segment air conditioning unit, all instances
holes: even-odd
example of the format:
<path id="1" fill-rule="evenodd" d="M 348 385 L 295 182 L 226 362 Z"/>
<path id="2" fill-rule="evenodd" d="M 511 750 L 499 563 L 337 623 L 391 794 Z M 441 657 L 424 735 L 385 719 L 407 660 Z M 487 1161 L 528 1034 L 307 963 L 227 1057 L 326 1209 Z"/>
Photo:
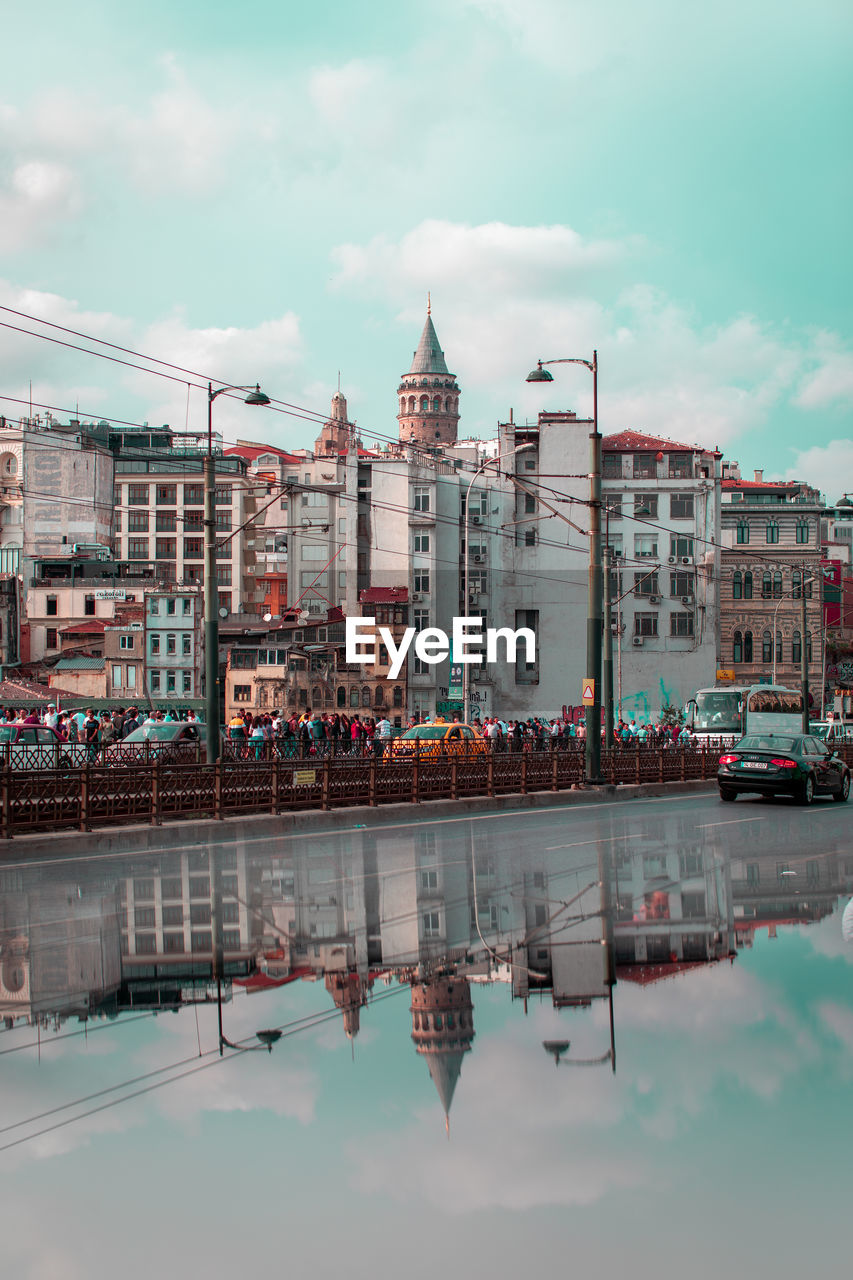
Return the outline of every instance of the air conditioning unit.
<path id="1" fill-rule="evenodd" d="M 685 596 L 681 598 L 681 604 L 686 607 L 692 607 L 695 602 L 693 596 Z"/>
<path id="2" fill-rule="evenodd" d="M 474 564 L 481 564 L 483 561 L 483 557 L 480 555 L 476 555 L 472 557 Z"/>
<path id="3" fill-rule="evenodd" d="M 669 556 L 668 559 L 668 563 L 673 564 L 677 563 L 677 557 L 675 556 Z"/>
<path id="4" fill-rule="evenodd" d="M 692 562 L 690 557 L 686 556 L 681 558 L 681 563 L 684 565 L 690 565 Z"/>
<path id="5" fill-rule="evenodd" d="M 656 595 L 652 595 L 648 597 L 648 603 L 653 606 L 659 606 L 661 603 L 661 598 Z"/>
<path id="6" fill-rule="evenodd" d="M 482 517 L 478 515 L 472 515 L 471 520 L 472 524 L 476 525 L 480 525 L 482 521 Z"/>
<path id="7" fill-rule="evenodd" d="M 413 602 L 417 602 L 421 601 L 422 597 L 421 593 L 413 593 L 411 598 Z"/>
<path id="8" fill-rule="evenodd" d="M 632 645 L 635 647 L 641 647 L 643 644 L 643 637 L 638 635 L 632 636 Z"/>

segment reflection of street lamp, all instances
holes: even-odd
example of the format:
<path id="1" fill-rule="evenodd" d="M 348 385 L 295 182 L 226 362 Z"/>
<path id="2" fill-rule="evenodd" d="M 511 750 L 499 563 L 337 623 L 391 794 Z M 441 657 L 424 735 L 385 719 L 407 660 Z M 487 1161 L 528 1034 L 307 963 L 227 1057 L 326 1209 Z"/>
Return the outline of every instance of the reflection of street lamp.
<path id="1" fill-rule="evenodd" d="M 282 1032 L 277 1029 L 266 1029 L 258 1030 L 255 1034 L 260 1043 L 256 1045 L 243 1045 L 232 1042 L 223 1034 L 222 1009 L 222 989 L 221 978 L 217 977 L 218 1034 L 219 1044 L 219 1055 L 223 1057 L 223 1050 L 226 1046 L 231 1049 L 239 1052 L 256 1051 L 264 1049 L 271 1053 L 273 1045 L 281 1038 Z"/>
<path id="2" fill-rule="evenodd" d="M 476 480 L 488 467 L 523 451 L 533 449 L 533 444 L 525 443 L 503 453 L 487 459 L 473 474 L 466 489 L 465 508 L 464 535 L 465 554 L 463 560 L 463 609 L 466 617 L 470 605 L 468 588 L 470 551 L 469 546 L 469 514 L 471 490 Z M 469 690 L 468 663 L 463 663 L 462 689 L 463 707 L 463 721 L 468 722 L 468 694 Z"/>
<path id="3" fill-rule="evenodd" d="M 615 1063 L 612 1050 L 608 1050 L 601 1056 L 589 1059 L 563 1059 L 570 1046 L 570 1041 L 546 1041 L 541 1042 L 546 1051 L 554 1058 L 556 1066 L 590 1066 L 599 1065 L 609 1061 L 614 1061 L 613 1071 L 615 1071 Z"/>
<path id="4" fill-rule="evenodd" d="M 218 643 L 218 596 L 216 579 L 215 484 L 215 462 L 213 454 L 212 408 L 214 399 L 228 391 L 237 390 L 249 392 L 244 402 L 248 405 L 269 405 L 270 399 L 259 387 L 223 386 L 214 390 L 208 383 L 208 417 L 207 452 L 204 461 L 204 522 L 205 536 L 204 577 L 205 710 L 207 753 L 207 763 L 216 762 L 220 753 L 220 737 L 218 683 L 219 666 Z"/>
<path id="5" fill-rule="evenodd" d="M 527 382 L 551 382 L 554 377 L 542 366 L 558 363 L 580 364 L 587 368 L 593 375 L 593 429 L 590 435 L 589 570 L 587 630 L 587 667 L 585 678 L 593 681 L 593 704 L 586 707 L 585 772 L 587 784 L 600 782 L 601 744 L 601 682 L 602 672 L 603 590 L 601 518 L 601 474 L 602 466 L 601 437 L 598 431 L 597 398 L 597 352 L 593 351 L 592 361 L 581 358 L 564 358 L 537 362 L 537 368 L 527 376 Z"/>

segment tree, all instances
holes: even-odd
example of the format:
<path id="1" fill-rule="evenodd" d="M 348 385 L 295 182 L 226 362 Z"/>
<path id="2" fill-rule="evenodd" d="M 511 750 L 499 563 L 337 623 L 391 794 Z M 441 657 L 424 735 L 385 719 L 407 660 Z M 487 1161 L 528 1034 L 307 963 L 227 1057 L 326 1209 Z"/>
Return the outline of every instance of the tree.
<path id="1" fill-rule="evenodd" d="M 684 716 L 682 711 L 672 704 L 666 704 L 661 708 L 660 719 L 664 725 L 673 725 L 677 724 L 681 725 L 684 721 Z"/>

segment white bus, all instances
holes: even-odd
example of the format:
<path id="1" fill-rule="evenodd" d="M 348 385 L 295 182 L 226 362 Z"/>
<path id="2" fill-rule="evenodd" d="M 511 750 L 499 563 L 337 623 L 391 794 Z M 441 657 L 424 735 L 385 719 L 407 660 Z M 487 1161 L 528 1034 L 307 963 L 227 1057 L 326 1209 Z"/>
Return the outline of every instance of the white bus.
<path id="1" fill-rule="evenodd" d="M 778 733 L 799 734 L 803 732 L 803 703 L 801 691 L 774 685 L 762 684 L 721 687 L 698 690 L 685 706 L 685 723 L 700 745 L 704 743 L 715 746 L 728 744 L 750 733 Z"/>

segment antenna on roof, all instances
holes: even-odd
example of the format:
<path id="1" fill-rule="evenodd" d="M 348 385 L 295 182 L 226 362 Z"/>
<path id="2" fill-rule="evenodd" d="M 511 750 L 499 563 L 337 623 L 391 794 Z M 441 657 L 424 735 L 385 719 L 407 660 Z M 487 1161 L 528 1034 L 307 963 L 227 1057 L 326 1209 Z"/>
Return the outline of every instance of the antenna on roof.
<path id="1" fill-rule="evenodd" d="M 429 291 L 428 292 L 428 316 L 431 315 L 431 295 Z"/>

